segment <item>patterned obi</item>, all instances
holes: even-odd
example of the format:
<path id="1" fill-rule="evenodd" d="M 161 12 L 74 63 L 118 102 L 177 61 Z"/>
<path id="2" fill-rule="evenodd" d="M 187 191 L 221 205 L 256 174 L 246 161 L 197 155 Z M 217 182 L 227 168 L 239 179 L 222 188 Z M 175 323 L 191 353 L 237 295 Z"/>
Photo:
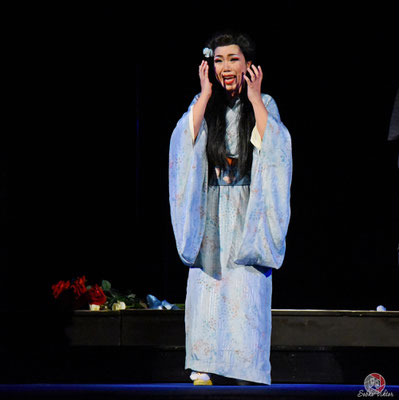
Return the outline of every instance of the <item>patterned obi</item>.
<path id="1" fill-rule="evenodd" d="M 251 179 L 249 174 L 242 177 L 239 176 L 239 172 L 236 164 L 236 159 L 232 158 L 227 158 L 228 163 L 228 167 L 226 170 L 216 167 L 211 173 L 209 181 L 209 186 L 246 186 L 250 185 Z"/>

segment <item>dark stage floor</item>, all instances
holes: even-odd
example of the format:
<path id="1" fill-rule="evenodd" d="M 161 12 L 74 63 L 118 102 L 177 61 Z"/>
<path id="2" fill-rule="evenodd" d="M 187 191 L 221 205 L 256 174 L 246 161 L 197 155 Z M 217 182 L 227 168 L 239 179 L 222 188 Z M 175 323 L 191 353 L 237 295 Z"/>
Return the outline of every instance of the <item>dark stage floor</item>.
<path id="1" fill-rule="evenodd" d="M 363 385 L 302 384 L 273 384 L 269 386 L 225 386 L 195 387 L 190 383 L 178 383 L 174 384 L 55 384 L 16 384 L 0 385 L 0 399 L 76 399 L 80 398 L 89 399 L 211 399 L 281 399 L 353 399 L 361 397 L 368 397 Z M 385 396 L 372 396 L 379 397 L 399 398 L 399 386 L 387 386 Z"/>

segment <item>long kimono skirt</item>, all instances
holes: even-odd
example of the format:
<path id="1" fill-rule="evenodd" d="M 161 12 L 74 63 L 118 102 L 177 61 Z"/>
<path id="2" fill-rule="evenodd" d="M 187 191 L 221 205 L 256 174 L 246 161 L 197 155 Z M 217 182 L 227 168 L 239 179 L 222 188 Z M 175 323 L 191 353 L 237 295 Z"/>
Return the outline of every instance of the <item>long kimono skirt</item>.
<path id="1" fill-rule="evenodd" d="M 190 268 L 187 289 L 185 318 L 186 338 L 186 368 L 201 372 L 215 373 L 222 376 L 266 384 L 271 384 L 270 344 L 271 328 L 272 268 L 237 265 L 234 261 L 242 241 L 242 235 L 250 188 L 250 176 L 237 180 L 235 171 L 229 170 L 223 173 L 216 169 L 214 177 L 210 179 L 207 195 L 207 209 L 204 236 L 199 254 L 194 266 Z"/>

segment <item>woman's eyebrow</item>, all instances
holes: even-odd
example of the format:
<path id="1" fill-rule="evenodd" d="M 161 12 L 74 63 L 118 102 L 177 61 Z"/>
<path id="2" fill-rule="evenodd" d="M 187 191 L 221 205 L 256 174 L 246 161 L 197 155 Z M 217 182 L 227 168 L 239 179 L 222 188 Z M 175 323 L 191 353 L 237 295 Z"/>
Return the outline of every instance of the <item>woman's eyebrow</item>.
<path id="1" fill-rule="evenodd" d="M 230 57 L 235 56 L 240 56 L 237 54 L 229 54 L 226 56 Z M 223 55 L 215 55 L 215 58 L 220 57 L 218 58 L 223 58 Z"/>

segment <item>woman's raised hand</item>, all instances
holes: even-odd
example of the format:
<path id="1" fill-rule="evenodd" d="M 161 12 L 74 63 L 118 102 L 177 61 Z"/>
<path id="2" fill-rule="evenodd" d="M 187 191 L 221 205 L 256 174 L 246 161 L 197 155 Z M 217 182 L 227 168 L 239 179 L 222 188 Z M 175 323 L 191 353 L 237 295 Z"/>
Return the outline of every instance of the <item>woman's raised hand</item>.
<path id="1" fill-rule="evenodd" d="M 209 67 L 207 61 L 203 60 L 199 68 L 199 74 L 201 86 L 201 93 L 197 101 L 193 107 L 193 114 L 194 136 L 194 141 L 199 133 L 200 126 L 204 118 L 205 112 L 207 105 L 212 93 L 212 84 L 209 80 Z"/>
<path id="2" fill-rule="evenodd" d="M 255 65 L 250 65 L 252 66 L 246 70 L 250 76 L 250 78 L 244 74 L 244 77 L 247 83 L 248 91 L 247 90 L 248 99 L 253 103 L 257 101 L 261 101 L 261 83 L 263 78 L 263 74 L 262 70 L 260 66 L 256 67 Z"/>
<path id="3" fill-rule="evenodd" d="M 261 87 L 263 76 L 262 70 L 260 66 L 257 67 L 252 65 L 247 71 L 251 78 L 248 78 L 245 74 L 244 77 L 248 85 L 247 92 L 248 98 L 251 103 L 253 107 L 255 116 L 256 124 L 257 129 L 262 139 L 266 129 L 268 117 L 268 112 L 262 100 Z"/>
<path id="4" fill-rule="evenodd" d="M 201 88 L 201 95 L 203 95 L 209 98 L 211 96 L 212 92 L 212 84 L 209 79 L 209 66 L 207 61 L 203 60 L 200 65 L 199 68 L 199 73 Z"/>

